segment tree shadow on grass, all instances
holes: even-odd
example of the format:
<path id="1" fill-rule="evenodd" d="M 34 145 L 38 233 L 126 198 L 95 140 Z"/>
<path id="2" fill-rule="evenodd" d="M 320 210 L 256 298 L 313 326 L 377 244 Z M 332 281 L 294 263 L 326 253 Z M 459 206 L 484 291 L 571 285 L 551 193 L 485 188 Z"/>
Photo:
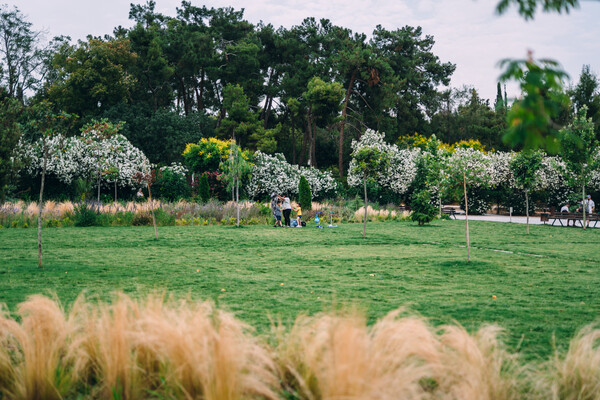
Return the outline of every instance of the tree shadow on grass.
<path id="1" fill-rule="evenodd" d="M 438 266 L 441 271 L 446 271 L 453 270 L 459 272 L 465 272 L 480 273 L 482 272 L 489 273 L 490 269 L 496 269 L 497 266 L 493 263 L 485 261 L 473 260 L 467 262 L 465 257 L 464 259 L 450 260 L 432 264 Z"/>

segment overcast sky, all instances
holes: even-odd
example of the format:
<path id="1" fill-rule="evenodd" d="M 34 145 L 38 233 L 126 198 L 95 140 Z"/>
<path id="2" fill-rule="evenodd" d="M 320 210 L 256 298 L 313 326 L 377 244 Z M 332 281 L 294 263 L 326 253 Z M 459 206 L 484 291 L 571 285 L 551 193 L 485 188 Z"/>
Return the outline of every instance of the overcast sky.
<path id="1" fill-rule="evenodd" d="M 333 24 L 370 34 L 377 24 L 391 30 L 408 25 L 422 27 L 424 34 L 433 36 L 436 43 L 432 50 L 442 61 L 455 63 L 457 67 L 450 86 L 457 87 L 464 85 L 474 86 L 483 98 L 494 99 L 496 95 L 496 81 L 501 72 L 497 65 L 499 60 L 506 58 L 525 58 L 528 49 L 533 49 L 535 58 L 551 58 L 559 61 L 574 83 L 578 81 L 582 66 L 587 63 L 597 75 L 600 71 L 600 1 L 582 1 L 581 7 L 567 15 L 537 13 L 535 20 L 526 22 L 512 10 L 503 16 L 496 16 L 494 10 L 497 0 L 393 0 L 389 1 L 371 0 L 212 0 L 203 2 L 191 0 L 193 5 L 219 8 L 228 6 L 245 9 L 244 18 L 252 23 L 263 22 L 288 28 L 300 24 L 305 17 L 328 18 Z M 131 27 L 132 23 L 128 19 L 130 0 L 14 0 L 7 3 L 18 7 L 33 25 L 33 30 L 46 30 L 49 37 L 61 34 L 71 36 L 73 40 L 84 39 L 89 34 L 100 36 L 111 34 L 115 26 Z M 158 13 L 174 16 L 181 0 L 156 0 Z M 508 97 L 518 96 L 515 85 L 509 85 Z M 146 1 L 133 1 L 140 5 Z"/>

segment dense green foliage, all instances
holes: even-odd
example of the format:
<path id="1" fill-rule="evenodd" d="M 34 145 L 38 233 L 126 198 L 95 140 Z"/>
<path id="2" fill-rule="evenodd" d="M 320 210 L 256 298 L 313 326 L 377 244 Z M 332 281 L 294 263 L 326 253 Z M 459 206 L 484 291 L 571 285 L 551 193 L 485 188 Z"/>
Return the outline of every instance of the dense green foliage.
<path id="1" fill-rule="evenodd" d="M 111 292 L 119 289 L 136 297 L 157 290 L 200 299 L 213 299 L 262 331 L 270 331 L 270 316 L 290 325 L 299 313 L 315 313 L 338 304 L 355 304 L 365 309 L 371 321 L 404 304 L 436 323 L 457 321 L 472 331 L 488 321 L 506 327 L 508 342 L 528 357 L 547 355 L 551 351 L 554 334 L 557 346 L 563 347 L 577 329 L 595 320 L 598 313 L 597 287 L 600 283 L 598 243 L 600 231 L 532 225 L 530 236 L 523 236 L 522 225 L 471 221 L 472 259 L 468 265 L 464 261 L 464 221 L 436 221 L 424 227 L 406 223 L 375 223 L 366 241 L 360 238 L 361 224 L 344 224 L 335 229 L 316 230 L 311 222 L 306 229 L 277 230 L 266 225 L 240 228 L 217 226 L 160 227 L 160 241 L 153 240 L 152 227 L 77 228 L 47 229 L 45 234 L 47 250 L 45 271 L 36 268 L 35 231 L 27 229 L 0 229 L 0 252 L 4 255 L 0 267 L 0 299 L 11 311 L 30 294 L 54 292 L 67 308 L 84 289 L 92 297 L 108 299 Z"/>
<path id="2" fill-rule="evenodd" d="M 210 198 L 211 197 L 210 193 L 210 189 L 209 185 L 208 176 L 205 172 L 204 174 L 202 174 L 199 180 L 198 189 L 198 195 L 201 201 L 203 202 L 207 202 Z"/>
<path id="3" fill-rule="evenodd" d="M 312 196 L 309 184 L 307 180 L 303 175 L 300 178 L 298 189 L 299 197 L 298 201 L 302 209 L 307 211 L 312 209 Z"/>
<path id="4" fill-rule="evenodd" d="M 5 186 L 11 182 L 11 175 L 15 171 L 16 167 L 11 160 L 13 150 L 17 143 L 21 135 L 21 131 L 17 122 L 21 109 L 16 100 L 12 98 L 0 87 L 0 202 L 3 202 L 5 198 Z"/>

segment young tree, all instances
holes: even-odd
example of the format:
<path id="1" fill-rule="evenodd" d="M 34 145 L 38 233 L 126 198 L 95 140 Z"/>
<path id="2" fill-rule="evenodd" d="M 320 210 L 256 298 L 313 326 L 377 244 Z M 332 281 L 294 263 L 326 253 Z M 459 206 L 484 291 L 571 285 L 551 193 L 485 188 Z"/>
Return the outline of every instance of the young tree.
<path id="1" fill-rule="evenodd" d="M 239 147 L 238 147 L 233 140 L 230 147 L 230 154 L 227 160 L 221 163 L 220 167 L 223 172 L 221 176 L 227 183 L 227 187 L 232 193 L 235 200 L 237 213 L 236 222 L 237 227 L 239 227 L 239 216 L 240 212 L 239 207 L 239 189 L 240 183 L 252 170 L 251 166 L 244 157 L 244 155 Z"/>
<path id="2" fill-rule="evenodd" d="M 598 149 L 599 143 L 595 136 L 594 129 L 594 125 L 591 119 L 586 117 L 587 107 L 582 107 L 574 121 L 561 131 L 562 157 L 567 167 L 568 174 L 567 178 L 572 184 L 580 187 L 582 195 L 583 223 L 583 229 L 586 229 L 585 189 L 591 177 L 591 172 L 597 168 L 600 163 L 598 156 Z"/>
<path id="3" fill-rule="evenodd" d="M 42 234 L 41 230 L 42 224 L 43 196 L 48 159 L 52 155 L 48 146 L 48 140 L 52 138 L 72 120 L 72 116 L 63 112 L 59 113 L 54 112 L 51 103 L 47 101 L 43 101 L 30 108 L 30 113 L 27 124 L 30 131 L 36 136 L 41 136 L 42 141 L 41 154 L 43 160 L 42 167 L 38 215 L 38 264 L 39 268 L 43 268 L 42 255 Z"/>
<path id="4" fill-rule="evenodd" d="M 362 147 L 355 150 L 352 155 L 351 169 L 351 173 L 362 177 L 364 193 L 364 213 L 363 240 L 366 236 L 367 210 L 368 201 L 367 194 L 367 182 L 370 180 L 375 180 L 381 172 L 385 170 L 389 163 L 389 154 L 376 147 Z"/>
<path id="5" fill-rule="evenodd" d="M 158 233 L 155 215 L 154 210 L 154 203 L 152 199 L 152 195 L 151 188 L 157 178 L 156 171 L 150 168 L 147 164 L 142 171 L 137 171 L 135 178 L 137 183 L 146 185 L 148 192 L 148 202 L 152 218 L 155 235 L 155 240 L 158 240 Z"/>
<path id="6" fill-rule="evenodd" d="M 516 187 L 523 190 L 525 195 L 527 221 L 526 234 L 529 234 L 529 194 L 534 188 L 536 184 L 537 172 L 542 166 L 544 154 L 538 150 L 524 150 L 519 153 L 511 160 L 510 167 L 512 172 Z"/>
<path id="7" fill-rule="evenodd" d="M 450 191 L 462 189 L 465 206 L 465 228 L 467 252 L 467 262 L 470 262 L 470 243 L 468 217 L 468 208 L 467 185 L 479 184 L 483 184 L 485 179 L 486 167 L 487 161 L 482 152 L 467 148 L 457 148 L 451 156 L 447 158 L 443 171 L 443 185 L 445 189 Z"/>
<path id="8" fill-rule="evenodd" d="M 435 217 L 437 213 L 437 209 L 432 200 L 432 196 L 428 189 L 428 184 L 429 172 L 432 166 L 428 162 L 427 156 L 424 155 L 417 160 L 417 171 L 416 176 L 411 186 L 413 190 L 410 201 L 411 211 L 412 209 L 411 220 L 417 222 L 419 226 L 431 222 Z"/>

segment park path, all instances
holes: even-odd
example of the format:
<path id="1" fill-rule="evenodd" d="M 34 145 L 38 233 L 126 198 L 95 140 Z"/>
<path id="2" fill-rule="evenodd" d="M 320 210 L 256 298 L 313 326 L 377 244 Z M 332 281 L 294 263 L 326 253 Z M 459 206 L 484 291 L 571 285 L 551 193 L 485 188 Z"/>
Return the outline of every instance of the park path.
<path id="1" fill-rule="evenodd" d="M 490 214 L 485 214 L 483 215 L 469 215 L 469 220 L 487 221 L 496 222 L 515 223 L 526 224 L 526 216 L 513 216 Z M 543 223 L 538 216 L 531 216 L 529 222 L 532 225 L 542 225 Z M 464 220 L 466 215 L 462 214 L 456 214 L 456 219 L 460 220 Z M 557 220 L 554 226 L 560 226 Z M 596 228 L 600 228 L 600 224 L 597 224 Z M 594 222 L 590 223 L 590 227 L 593 227 L 593 223 Z M 578 228 L 582 228 L 579 225 Z"/>

